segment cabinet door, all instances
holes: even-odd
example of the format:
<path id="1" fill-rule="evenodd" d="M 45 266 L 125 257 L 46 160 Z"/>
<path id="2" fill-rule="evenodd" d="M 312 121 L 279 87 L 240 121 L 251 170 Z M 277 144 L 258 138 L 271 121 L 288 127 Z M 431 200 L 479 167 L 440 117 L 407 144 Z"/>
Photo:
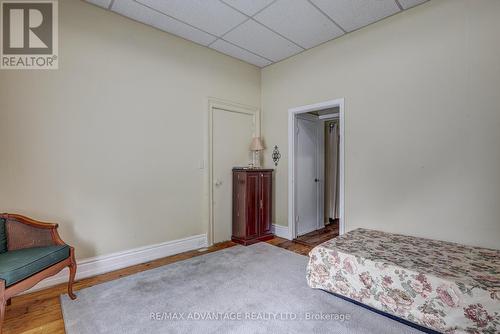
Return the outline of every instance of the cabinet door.
<path id="1" fill-rule="evenodd" d="M 233 172 L 233 216 L 232 231 L 232 235 L 238 238 L 245 238 L 246 234 L 246 174 L 239 172 Z"/>
<path id="2" fill-rule="evenodd" d="M 259 216 L 259 173 L 247 173 L 246 206 L 247 212 L 246 219 L 247 217 L 246 226 L 246 239 L 250 239 L 258 237 L 259 232 L 258 226 Z"/>
<path id="3" fill-rule="evenodd" d="M 260 174 L 260 185 L 259 189 L 260 193 L 259 214 L 259 235 L 271 234 L 272 199 L 272 173 L 265 172 Z"/>

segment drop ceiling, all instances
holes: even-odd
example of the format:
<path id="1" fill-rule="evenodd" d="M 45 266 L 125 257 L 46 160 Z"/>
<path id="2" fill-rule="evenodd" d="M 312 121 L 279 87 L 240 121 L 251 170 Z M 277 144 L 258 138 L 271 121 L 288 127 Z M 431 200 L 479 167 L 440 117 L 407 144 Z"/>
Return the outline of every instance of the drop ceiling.
<path id="1" fill-rule="evenodd" d="M 89 2 L 122 15 L 210 48 L 260 67 L 264 67 L 294 55 L 323 43 L 420 4 L 428 0 L 86 0 Z"/>

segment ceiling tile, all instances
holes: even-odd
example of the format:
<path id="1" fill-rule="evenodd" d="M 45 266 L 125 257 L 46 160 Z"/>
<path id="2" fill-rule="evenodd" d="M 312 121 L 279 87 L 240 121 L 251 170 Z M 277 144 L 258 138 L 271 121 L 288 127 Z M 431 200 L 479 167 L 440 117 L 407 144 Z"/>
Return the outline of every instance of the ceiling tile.
<path id="1" fill-rule="evenodd" d="M 400 9 L 394 0 L 319 0 L 310 0 L 345 30 L 349 32 L 370 24 L 390 15 L 397 13 Z"/>
<path id="2" fill-rule="evenodd" d="M 273 2 L 275 0 L 250 0 L 252 1 L 246 0 L 220 0 L 231 6 L 246 14 L 247 15 L 252 16 Z"/>
<path id="3" fill-rule="evenodd" d="M 263 67 L 271 64 L 271 62 L 265 59 L 245 50 L 231 44 L 223 40 L 218 40 L 209 46 L 220 52 L 228 55 L 242 60 L 257 66 L 259 67 Z"/>
<path id="4" fill-rule="evenodd" d="M 216 37 L 166 16 L 142 5 L 133 0 L 120 0 L 113 3 L 112 10 L 118 13 L 162 30 L 190 40 L 205 46 L 215 41 Z"/>
<path id="5" fill-rule="evenodd" d="M 184 38 L 255 65 L 262 67 L 289 57 L 322 43 L 340 36 L 345 32 L 341 29 L 350 32 L 401 11 L 398 2 L 402 8 L 407 9 L 428 1 L 426 0 L 216 0 L 85 0 L 88 2 L 104 8 L 112 6 L 111 10 L 130 18 Z M 250 20 L 247 16 L 253 16 Z"/>
<path id="6" fill-rule="evenodd" d="M 279 0 L 255 16 L 254 19 L 262 23 L 266 26 L 293 41 L 304 48 L 310 48 L 327 41 L 343 35 L 343 31 L 317 9 L 306 0 Z"/>
<path id="7" fill-rule="evenodd" d="M 96 5 L 108 9 L 110 5 L 112 0 L 85 0 L 88 2 Z"/>
<path id="8" fill-rule="evenodd" d="M 234 9 L 217 0 L 135 0 L 138 2 L 148 6 L 198 28 L 207 32 L 218 36 L 222 35 L 244 21 L 248 18 Z"/>
<path id="9" fill-rule="evenodd" d="M 304 50 L 282 37 L 252 20 L 249 20 L 224 36 L 224 39 L 250 51 L 273 61 L 278 61 L 298 53 Z"/>
<path id="10" fill-rule="evenodd" d="M 404 9 L 407 9 L 423 3 L 429 1 L 427 0 L 399 0 L 399 2 Z"/>

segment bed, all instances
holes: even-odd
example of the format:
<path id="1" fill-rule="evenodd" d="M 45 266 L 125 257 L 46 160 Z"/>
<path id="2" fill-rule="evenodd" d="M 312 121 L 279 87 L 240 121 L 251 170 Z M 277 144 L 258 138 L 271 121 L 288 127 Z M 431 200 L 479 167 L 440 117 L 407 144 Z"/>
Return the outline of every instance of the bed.
<path id="1" fill-rule="evenodd" d="M 442 333 L 500 333 L 500 251 L 445 242 L 363 229 L 357 229 L 319 245 L 311 250 L 307 271 L 307 280 L 310 287 L 324 290 L 413 324 Z"/>

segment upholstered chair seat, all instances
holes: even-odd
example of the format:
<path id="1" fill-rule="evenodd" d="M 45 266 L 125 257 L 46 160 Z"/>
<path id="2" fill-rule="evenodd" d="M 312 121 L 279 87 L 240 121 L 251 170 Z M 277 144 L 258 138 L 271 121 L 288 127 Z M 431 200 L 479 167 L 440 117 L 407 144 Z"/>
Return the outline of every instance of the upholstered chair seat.
<path id="1" fill-rule="evenodd" d="M 10 251 L 0 254 L 0 279 L 4 280 L 6 287 L 8 287 L 45 269 L 55 264 L 68 258 L 70 254 L 70 248 L 66 245 L 54 245 L 56 246 L 38 247 Z"/>

